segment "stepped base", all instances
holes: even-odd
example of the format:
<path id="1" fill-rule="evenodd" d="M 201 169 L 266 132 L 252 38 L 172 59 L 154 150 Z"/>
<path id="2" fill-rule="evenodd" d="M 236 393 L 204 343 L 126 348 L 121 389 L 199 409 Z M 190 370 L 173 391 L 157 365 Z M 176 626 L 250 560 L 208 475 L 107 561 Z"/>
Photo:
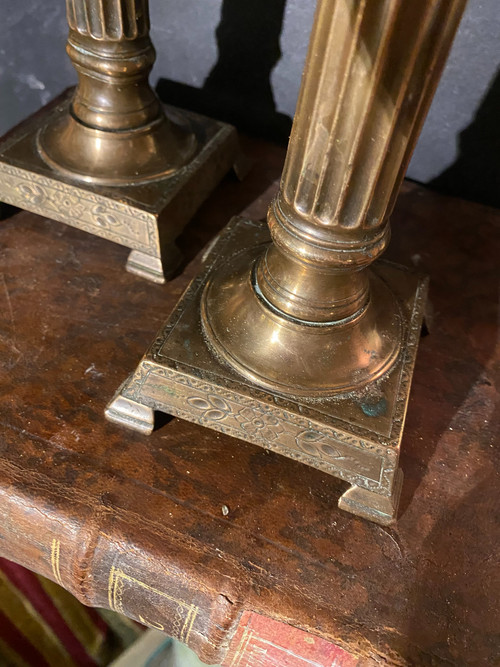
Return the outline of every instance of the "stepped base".
<path id="1" fill-rule="evenodd" d="M 391 290 L 398 303 L 402 318 L 401 352 L 390 370 L 379 379 L 356 392 L 318 397 L 289 396 L 257 386 L 214 355 L 203 334 L 201 318 L 201 301 L 204 288 L 217 267 L 228 263 L 238 248 L 250 248 L 270 241 L 266 224 L 235 218 L 219 237 L 206 257 L 203 270 L 192 283 L 136 370 L 122 386 L 106 410 L 107 417 L 114 422 L 148 433 L 153 429 L 152 411 L 157 410 L 182 418 L 247 441 L 314 467 L 350 483 L 352 487 L 340 498 L 339 507 L 384 525 L 394 520 L 397 513 L 402 476 L 398 463 L 401 440 L 413 369 L 422 323 L 428 281 L 406 269 L 384 261 L 375 262 L 374 272 Z"/>
<path id="2" fill-rule="evenodd" d="M 68 115 L 73 92 L 70 88 L 58 98 L 15 128 L 0 140 L 0 201 L 70 225 L 125 246 L 133 250 L 126 266 L 128 270 L 156 282 L 164 282 L 176 270 L 180 256 L 174 242 L 198 208 L 237 161 L 239 154 L 236 130 L 232 126 L 189 112 L 165 106 L 165 113 L 179 117 L 190 127 L 196 138 L 198 149 L 184 166 L 165 176 L 145 182 L 106 185 L 88 182 L 48 164 L 41 156 L 38 142 L 40 128 L 56 125 Z"/>

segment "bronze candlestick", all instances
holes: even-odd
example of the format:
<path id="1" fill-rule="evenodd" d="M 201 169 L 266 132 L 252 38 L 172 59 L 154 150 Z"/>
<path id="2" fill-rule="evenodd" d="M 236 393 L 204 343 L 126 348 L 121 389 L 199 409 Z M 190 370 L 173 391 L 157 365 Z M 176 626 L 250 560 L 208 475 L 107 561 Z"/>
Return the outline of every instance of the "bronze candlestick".
<path id="1" fill-rule="evenodd" d="M 234 163 L 237 153 L 236 132 L 231 126 L 161 104 L 149 85 L 148 76 L 155 59 L 155 52 L 149 36 L 148 0 L 67 0 L 68 33 L 67 52 L 78 74 L 78 85 L 19 126 L 0 141 L 0 200 L 80 228 L 131 248 L 127 269 L 160 283 L 176 268 L 179 257 L 174 240 L 199 206 Z"/>
<path id="2" fill-rule="evenodd" d="M 235 218 L 212 249 L 201 275 L 194 281 L 136 371 L 122 387 L 107 411 L 108 418 L 149 433 L 153 426 L 153 410 L 161 410 L 241 438 L 314 466 L 352 484 L 339 500 L 340 507 L 385 525 L 396 517 L 402 478 L 398 463 L 400 443 L 423 314 L 427 280 L 405 269 L 376 259 L 384 251 L 389 239 L 388 218 L 465 4 L 464 0 L 382 0 L 375 2 L 352 0 L 319 0 L 303 82 L 279 192 L 269 210 L 267 230 L 263 225 Z"/>

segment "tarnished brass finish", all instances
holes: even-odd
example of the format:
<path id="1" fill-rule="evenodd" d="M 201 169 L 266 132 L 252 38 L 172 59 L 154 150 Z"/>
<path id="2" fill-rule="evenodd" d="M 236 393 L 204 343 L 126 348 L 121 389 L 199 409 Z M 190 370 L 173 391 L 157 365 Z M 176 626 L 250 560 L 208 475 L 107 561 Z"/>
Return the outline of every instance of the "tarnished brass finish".
<path id="1" fill-rule="evenodd" d="M 389 215 L 466 0 L 380 0 L 320 0 L 280 189 L 269 210 L 268 221 L 272 244 L 243 230 L 248 223 L 233 224 L 218 245 L 219 258 L 197 280 L 133 376 L 108 408 L 108 417 L 137 428 L 150 429 L 152 413 L 143 407 L 163 410 L 241 437 L 325 470 L 351 482 L 352 488 L 341 497 L 340 507 L 384 524 L 396 516 L 402 474 L 398 467 L 399 448 L 423 308 L 425 283 L 399 268 L 373 262 L 384 250 L 389 240 Z"/>
<path id="2" fill-rule="evenodd" d="M 67 0 L 67 13 L 69 28 L 67 52 L 79 76 L 79 82 L 68 113 L 51 120 L 40 132 L 38 139 L 41 155 L 49 164 L 75 178 L 94 183 L 107 184 L 135 183 L 167 175 L 182 167 L 191 159 L 197 148 L 197 141 L 188 121 L 167 118 L 157 98 L 148 83 L 148 76 L 155 59 L 155 52 L 149 36 L 148 0 L 133 0 L 127 3 L 120 0 Z"/>
<path id="3" fill-rule="evenodd" d="M 69 29 L 67 51 L 80 79 L 74 94 L 65 96 L 19 127 L 0 143 L 0 200 L 62 221 L 123 244 L 133 249 L 126 268 L 161 283 L 176 266 L 179 256 L 172 242 L 193 213 L 237 159 L 236 131 L 231 126 L 162 105 L 148 83 L 148 76 L 156 55 L 149 37 L 148 0 L 66 0 Z"/>
<path id="4" fill-rule="evenodd" d="M 266 224 L 235 217 L 226 228 L 205 259 L 203 270 L 190 286 L 134 373 L 122 386 L 106 411 L 107 419 L 149 434 L 154 427 L 153 410 L 162 411 L 253 443 L 319 469 L 351 483 L 352 487 L 340 499 L 341 506 L 380 523 L 390 523 L 396 511 L 402 477 L 398 467 L 399 446 L 404 422 L 411 378 L 421 329 L 427 282 L 409 271 L 389 263 L 379 262 L 374 269 L 378 281 L 392 287 L 405 325 L 402 330 L 401 352 L 389 373 L 357 392 L 320 397 L 290 396 L 261 388 L 214 355 L 202 330 L 200 310 L 204 287 L 219 267 L 227 265 L 229 272 L 240 265 L 242 255 L 237 248 L 246 248 L 242 253 L 247 259 L 258 256 L 270 241 Z"/>
<path id="5" fill-rule="evenodd" d="M 403 336 L 400 309 L 391 291 L 366 268 L 385 250 L 389 237 L 388 215 L 404 172 L 401 166 L 410 153 L 409 138 L 414 142 L 421 109 L 427 106 L 439 73 L 435 60 L 454 32 L 463 2 L 424 2 L 330 0 L 320 1 L 279 194 L 270 207 L 268 222 L 274 243 L 252 263 L 242 254 L 240 266 L 229 275 L 225 265 L 207 282 L 202 308 L 204 329 L 216 353 L 258 385 L 293 395 L 331 394 L 355 389 L 385 373 L 397 358 Z"/>

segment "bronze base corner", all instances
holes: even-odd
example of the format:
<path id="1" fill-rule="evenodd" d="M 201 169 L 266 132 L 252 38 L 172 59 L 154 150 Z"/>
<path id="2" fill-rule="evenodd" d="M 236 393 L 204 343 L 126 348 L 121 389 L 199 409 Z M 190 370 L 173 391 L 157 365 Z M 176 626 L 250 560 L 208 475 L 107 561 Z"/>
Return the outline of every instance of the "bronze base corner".
<path id="1" fill-rule="evenodd" d="M 46 127 L 56 127 L 60 120 L 68 116 L 74 89 L 69 89 L 58 98 L 15 128 L 0 140 L 0 201 L 70 225 L 125 246 L 131 249 L 126 268 L 131 272 L 161 284 L 175 271 L 181 257 L 174 241 L 199 207 L 240 157 L 236 129 L 230 125 L 190 112 L 163 106 L 166 116 L 179 120 L 193 131 L 199 148 L 187 164 L 170 174 L 148 181 L 107 185 L 86 181 L 52 165 L 41 157 L 40 137 Z"/>
<path id="2" fill-rule="evenodd" d="M 235 217 L 217 239 L 204 259 L 203 270 L 192 282 L 137 369 L 122 386 L 107 408 L 106 415 L 110 421 L 150 434 L 154 426 L 154 411 L 159 410 L 263 447 L 316 468 L 350 483 L 351 487 L 340 498 L 338 507 L 383 525 L 391 523 L 397 514 L 402 475 L 399 465 L 399 452 L 413 369 L 422 324 L 428 280 L 406 269 L 382 260 L 374 264 L 373 271 L 391 289 L 398 301 L 403 321 L 403 337 L 401 351 L 396 362 L 380 379 L 355 392 L 310 397 L 285 395 L 257 386 L 214 355 L 204 336 L 201 318 L 201 300 L 204 287 L 217 268 L 231 259 L 238 251 L 269 243 L 270 237 L 267 225 Z"/>

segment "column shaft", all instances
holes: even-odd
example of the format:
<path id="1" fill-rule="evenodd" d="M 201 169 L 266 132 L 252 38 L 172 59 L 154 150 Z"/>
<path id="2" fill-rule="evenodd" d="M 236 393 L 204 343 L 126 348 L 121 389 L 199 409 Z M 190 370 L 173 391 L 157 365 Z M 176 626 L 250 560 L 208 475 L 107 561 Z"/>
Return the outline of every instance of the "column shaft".
<path id="1" fill-rule="evenodd" d="M 279 194 L 270 209 L 269 222 L 275 244 L 261 261 L 257 273 L 259 288 L 274 307 L 297 319 L 320 321 L 341 320 L 359 311 L 368 299 L 367 277 L 358 273 L 384 251 L 389 237 L 388 217 L 440 74 L 466 0 L 320 0 L 317 11 L 299 99 Z"/>
<path id="2" fill-rule="evenodd" d="M 83 124 L 97 129 L 114 131 L 134 129 L 150 123 L 159 117 L 161 112 L 159 103 L 148 82 L 148 76 L 155 59 L 155 52 L 149 37 L 149 23 L 148 0 L 67 0 L 67 17 L 70 30 L 67 47 L 68 54 L 79 75 L 79 82 L 73 103 L 73 113 Z"/>

